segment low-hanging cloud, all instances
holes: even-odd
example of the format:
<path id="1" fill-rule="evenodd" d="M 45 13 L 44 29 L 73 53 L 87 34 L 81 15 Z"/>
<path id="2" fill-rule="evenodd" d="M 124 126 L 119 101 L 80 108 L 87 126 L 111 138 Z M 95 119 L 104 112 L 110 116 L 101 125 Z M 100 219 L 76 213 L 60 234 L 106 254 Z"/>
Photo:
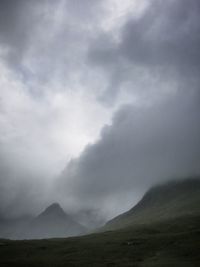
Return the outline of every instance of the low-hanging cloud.
<path id="1" fill-rule="evenodd" d="M 105 128 L 102 133 L 101 139 L 95 144 L 86 148 L 80 157 L 72 161 L 67 167 L 62 176 L 63 193 L 68 197 L 71 191 L 73 193 L 74 201 L 97 207 L 112 213 L 120 212 L 131 205 L 150 187 L 155 184 L 169 179 L 194 176 L 200 173 L 199 161 L 200 153 L 200 147 L 199 138 L 200 134 L 199 119 L 199 106 L 194 105 L 194 96 L 190 98 L 177 94 L 174 100 L 170 99 L 163 104 L 155 106 L 136 108 L 132 106 L 126 106 L 115 115 L 112 125 Z M 113 211 L 113 202 L 118 209 Z M 123 195 L 127 202 L 123 204 Z"/>
<path id="2" fill-rule="evenodd" d="M 198 1 L 168 1 L 164 3 L 160 1 L 153 1 L 140 18 L 129 19 L 121 29 L 117 42 L 111 35 L 103 33 L 93 42 L 88 53 L 89 63 L 107 76 L 107 89 L 101 99 L 105 103 L 112 103 L 116 96 L 120 97 L 122 91 L 127 91 L 130 98 L 136 96 L 135 102 L 120 109 L 114 116 L 111 126 L 105 127 L 99 141 L 95 144 L 86 148 L 80 157 L 70 162 L 61 177 L 61 183 L 66 193 L 66 199 L 72 193 L 72 198 L 76 203 L 76 197 L 80 203 L 102 207 L 113 215 L 131 206 L 142 193 L 155 183 L 179 177 L 198 175 L 200 171 L 199 165 L 200 147 L 199 138 L 200 134 L 199 119 L 199 75 L 198 75 L 200 60 L 199 48 L 200 42 L 199 36 L 200 24 L 199 14 L 200 8 Z"/>
<path id="3" fill-rule="evenodd" d="M 119 36 L 117 40 L 109 33 L 101 33 L 92 44 L 88 53 L 89 63 L 97 67 L 99 71 L 102 71 L 108 75 L 107 88 L 102 96 L 102 100 L 112 103 L 120 92 L 127 90 L 129 94 L 133 94 L 146 95 L 150 98 L 152 94 L 162 94 L 162 90 L 163 84 L 172 83 L 168 86 L 173 86 L 173 82 L 177 82 L 182 83 L 181 86 L 188 82 L 187 86 L 192 89 L 190 84 L 198 79 L 199 85 L 199 79 L 198 75 L 200 60 L 200 51 L 199 53 L 200 39 L 199 35 L 200 29 L 200 21 L 199 17 L 200 9 L 199 1 L 195 0 L 189 1 L 182 1 L 178 0 L 174 1 L 164 1 L 155 0 L 149 2 L 149 6 L 140 18 L 130 17 L 120 30 Z"/>
<path id="4" fill-rule="evenodd" d="M 97 208 L 105 212 L 108 218 L 132 206 L 150 185 L 170 178 L 199 174 L 199 132 L 200 80 L 199 76 L 200 58 L 199 48 L 200 44 L 200 6 L 198 0 L 169 0 L 164 2 L 159 0 L 146 1 L 112 0 L 107 1 L 87 0 L 30 1 L 20 0 L 12 1 L 0 1 L 0 159 L 0 214 L 20 214 L 28 212 L 38 212 L 52 201 L 59 201 L 68 209 Z M 64 166 L 66 166 L 62 174 L 55 177 Z"/>
<path id="5" fill-rule="evenodd" d="M 107 110 L 99 104 L 92 93 L 93 87 L 90 77 L 89 71 L 85 63 L 85 51 L 93 33 L 98 27 L 99 18 L 104 14 L 102 4 L 98 1 L 69 1 L 63 0 L 55 1 L 9 0 L 0 2 L 0 155 L 1 159 L 0 170 L 0 213 L 8 215 L 37 212 L 54 200 L 54 192 L 49 193 L 49 189 L 52 185 L 52 181 L 70 158 L 78 154 L 88 142 L 92 142 L 96 139 L 103 124 L 109 120 L 111 111 Z"/>

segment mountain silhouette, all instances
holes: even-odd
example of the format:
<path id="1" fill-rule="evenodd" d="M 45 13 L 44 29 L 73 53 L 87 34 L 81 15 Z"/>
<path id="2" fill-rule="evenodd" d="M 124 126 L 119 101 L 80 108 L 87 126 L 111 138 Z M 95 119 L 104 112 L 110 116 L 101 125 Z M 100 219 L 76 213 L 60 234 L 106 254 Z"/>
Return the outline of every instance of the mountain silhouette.
<path id="1" fill-rule="evenodd" d="M 24 238 L 33 239 L 47 238 L 60 237 L 66 237 L 71 236 L 80 235 L 86 232 L 86 228 L 74 220 L 67 214 L 64 211 L 58 203 L 54 203 L 48 207 L 41 213 L 30 222 L 22 235 Z"/>

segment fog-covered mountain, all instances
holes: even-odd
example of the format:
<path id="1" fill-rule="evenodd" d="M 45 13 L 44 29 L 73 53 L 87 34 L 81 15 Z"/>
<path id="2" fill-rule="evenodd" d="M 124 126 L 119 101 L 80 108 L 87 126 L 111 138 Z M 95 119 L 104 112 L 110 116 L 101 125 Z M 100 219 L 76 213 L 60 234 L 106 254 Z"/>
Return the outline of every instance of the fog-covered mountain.
<path id="1" fill-rule="evenodd" d="M 196 178 L 194 179 L 190 179 L 175 181 L 171 181 L 165 184 L 158 185 L 148 190 L 141 200 L 133 208 L 109 221 L 104 227 L 104 229 L 116 229 L 134 225 L 148 224 L 158 222 L 184 217 L 200 215 L 200 179 Z"/>
<path id="2" fill-rule="evenodd" d="M 15 220 L 7 220 L 1 219 L 1 229 L 0 233 L 1 237 L 15 239 L 39 239 L 43 238 L 64 237 L 80 235 L 86 232 L 86 228 L 71 218 L 72 217 L 64 212 L 64 211 L 58 203 L 54 203 L 48 207 L 41 213 L 37 217 L 31 218 L 26 218 Z"/>

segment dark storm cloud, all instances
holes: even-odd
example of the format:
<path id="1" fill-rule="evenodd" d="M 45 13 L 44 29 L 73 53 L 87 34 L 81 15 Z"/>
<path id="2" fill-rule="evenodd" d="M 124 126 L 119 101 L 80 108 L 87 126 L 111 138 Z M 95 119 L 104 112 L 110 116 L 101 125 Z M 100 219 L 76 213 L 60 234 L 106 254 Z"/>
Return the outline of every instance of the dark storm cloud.
<path id="1" fill-rule="evenodd" d="M 200 156 L 200 144 L 199 139 L 200 133 L 199 106 L 193 104 L 195 96 L 187 97 L 177 94 L 176 98 L 167 101 L 161 105 L 142 108 L 136 108 L 132 106 L 127 106 L 120 110 L 114 117 L 112 126 L 106 127 L 102 132 L 101 139 L 95 144 L 86 148 L 83 154 L 78 159 L 71 162 L 66 169 L 62 177 L 67 184 L 64 190 L 67 194 L 72 190 L 74 196 L 81 200 L 81 203 L 85 202 L 90 205 L 95 205 L 112 210 L 113 201 L 121 212 L 121 194 L 130 196 L 128 205 L 133 204 L 134 197 L 145 192 L 149 187 L 158 182 L 174 178 L 200 174 L 199 160 Z"/>
<path id="2" fill-rule="evenodd" d="M 138 19 L 131 19 L 121 28 L 120 41 L 115 42 L 111 35 L 102 33 L 92 44 L 89 51 L 89 63 L 101 69 L 107 79 L 107 90 L 102 97 L 103 101 L 110 102 L 122 90 L 126 90 L 126 82 L 132 83 L 129 87 L 129 94 L 140 96 L 135 104 L 120 109 L 115 115 L 111 126 L 106 127 L 102 132 L 101 138 L 97 143 L 86 148 L 80 157 L 72 161 L 66 168 L 61 179 L 65 185 L 66 194 L 73 192 L 74 197 L 85 203 L 102 207 L 113 212 L 113 202 L 118 208 L 118 212 L 122 210 L 123 196 L 130 196 L 125 205 L 128 207 L 134 201 L 134 197 L 145 192 L 153 184 L 170 178 L 196 175 L 200 173 L 199 163 L 200 149 L 199 89 L 200 85 L 199 77 L 200 55 L 199 51 L 200 43 L 200 8 L 199 1 L 193 0 L 191 1 L 153 1 L 142 17 Z M 144 93 L 147 105 L 140 101 Z M 166 90 L 161 90 L 164 85 Z"/>
<path id="3" fill-rule="evenodd" d="M 6 63 L 8 63 L 10 67 L 14 69 L 18 72 L 23 70 L 23 59 L 26 59 L 26 55 L 32 46 L 38 45 L 37 34 L 38 28 L 46 26 L 46 32 L 48 29 L 48 24 L 45 25 L 46 8 L 48 8 L 49 4 L 53 5 L 53 1 L 45 1 L 32 0 L 28 1 L 24 0 L 18 0 L 14 1 L 10 0 L 6 1 L 2 0 L 0 3 L 0 47 L 4 50 L 2 56 Z M 55 9 L 57 6 L 55 3 L 54 5 Z M 36 57 L 41 56 L 39 53 Z M 44 36 L 47 33 L 43 32 Z"/>
<path id="4" fill-rule="evenodd" d="M 200 30 L 200 21 L 199 17 L 200 9 L 199 1 L 194 0 L 190 1 L 164 1 L 152 1 L 153 4 L 141 20 L 137 21 L 129 21 L 124 27 L 122 35 L 122 42 L 120 45 L 119 50 L 127 59 L 137 63 L 155 65 L 169 65 L 181 67 L 187 66 L 185 67 L 191 66 L 195 67 L 199 66 L 200 60 L 199 46 L 200 42 L 199 32 Z"/>
<path id="5" fill-rule="evenodd" d="M 14 1 L 10 0 L 6 1 L 2 0 L 0 3 L 0 49 L 2 49 L 1 56 L 10 67 L 24 76 L 25 80 L 37 79 L 41 82 L 45 82 L 56 73 L 61 73 L 70 80 L 73 73 L 83 60 L 83 52 L 93 28 L 95 27 L 95 23 L 103 13 L 102 2 L 85 0 L 68 1 L 58 0 L 59 1 L 47 0 L 42 1 L 36 0 L 18 0 Z"/>
<path id="6" fill-rule="evenodd" d="M 37 17 L 35 13 L 34 6 L 34 1 L 36 5 L 38 2 L 37 0 L 35 1 L 29 0 L 31 1 L 19 0 L 14 1 L 10 0 L 6 1 L 7 0 L 1 0 L 0 3 L 0 46 L 7 50 L 5 58 L 11 65 L 19 64 L 21 62 L 24 52 L 28 49 L 30 38 L 34 32 L 34 24 L 37 20 Z"/>
<path id="7" fill-rule="evenodd" d="M 0 3 L 1 8 L 0 9 L 0 30 L 1 42 L 6 43 L 12 44 L 16 43 L 17 44 L 24 41 L 23 38 L 24 40 L 22 33 L 20 36 L 19 32 L 21 29 L 21 32 L 25 33 L 24 31 L 24 27 L 26 27 L 26 24 L 21 23 L 22 18 L 22 14 L 27 1 L 21 0 L 16 0 L 15 2 L 11 1 L 2 0 Z"/>
<path id="8" fill-rule="evenodd" d="M 163 80 L 169 79 L 169 75 L 176 76 L 176 79 L 185 80 L 183 75 L 189 75 L 193 78 L 197 79 L 200 62 L 200 53 L 199 49 L 200 45 L 200 6 L 199 1 L 195 0 L 189 1 L 186 0 L 164 1 L 155 0 L 150 2 L 150 6 L 142 16 L 138 18 L 129 19 L 121 29 L 119 40 L 115 41 L 111 34 L 103 34 L 94 41 L 89 51 L 89 62 L 94 65 L 102 68 L 104 72 L 109 73 L 110 79 L 107 90 L 103 98 L 105 101 L 108 94 L 108 101 L 111 97 L 109 92 L 120 91 L 120 85 L 126 87 L 123 83 L 127 81 L 132 82 L 132 89 L 137 82 L 137 73 L 134 69 L 141 68 L 144 78 L 146 72 L 153 76 L 157 75 Z M 116 77 L 120 77 L 119 81 Z"/>

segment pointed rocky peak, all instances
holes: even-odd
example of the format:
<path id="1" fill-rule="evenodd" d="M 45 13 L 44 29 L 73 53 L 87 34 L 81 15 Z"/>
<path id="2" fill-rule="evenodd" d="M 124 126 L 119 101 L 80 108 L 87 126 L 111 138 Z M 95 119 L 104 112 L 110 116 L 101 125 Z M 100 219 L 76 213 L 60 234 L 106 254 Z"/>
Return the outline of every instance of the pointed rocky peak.
<path id="1" fill-rule="evenodd" d="M 52 204 L 48 207 L 46 208 L 44 212 L 54 212 L 59 210 L 64 212 L 59 203 L 54 203 Z"/>
<path id="2" fill-rule="evenodd" d="M 61 207 L 59 203 L 54 203 L 52 204 L 43 211 L 38 217 L 50 217 L 48 216 L 55 217 L 63 217 L 63 218 L 67 217 L 66 213 L 64 211 Z"/>
<path id="3" fill-rule="evenodd" d="M 76 235 L 79 235 L 85 232 L 86 230 L 84 227 L 77 222 L 72 219 L 70 215 L 66 214 L 65 212 L 62 208 L 58 203 L 53 203 L 45 209 L 45 210 L 32 220 L 27 229 L 25 233 L 25 238 L 43 238 L 60 237 L 64 237 Z"/>

